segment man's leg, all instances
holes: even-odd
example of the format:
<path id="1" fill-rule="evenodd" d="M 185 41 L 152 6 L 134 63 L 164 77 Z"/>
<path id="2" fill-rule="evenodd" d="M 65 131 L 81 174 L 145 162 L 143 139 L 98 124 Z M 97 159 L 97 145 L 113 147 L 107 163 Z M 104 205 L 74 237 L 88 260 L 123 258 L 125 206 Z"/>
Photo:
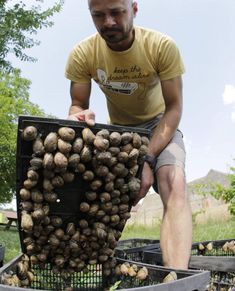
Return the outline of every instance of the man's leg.
<path id="1" fill-rule="evenodd" d="M 186 192 L 184 171 L 180 167 L 173 165 L 166 165 L 158 168 L 156 175 L 157 175 L 158 191 L 161 197 L 163 203 L 164 209 L 160 240 L 164 266 L 180 269 L 187 269 L 191 251 L 192 237 L 192 220 L 191 211 Z"/>

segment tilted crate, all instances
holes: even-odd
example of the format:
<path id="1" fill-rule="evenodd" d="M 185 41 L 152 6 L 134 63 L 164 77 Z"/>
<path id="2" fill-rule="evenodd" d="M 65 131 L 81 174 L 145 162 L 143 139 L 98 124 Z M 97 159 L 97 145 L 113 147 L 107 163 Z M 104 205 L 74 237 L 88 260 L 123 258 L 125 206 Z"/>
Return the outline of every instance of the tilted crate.
<path id="1" fill-rule="evenodd" d="M 83 122 L 77 122 L 69 120 L 52 119 L 26 116 L 21 116 L 19 120 L 17 142 L 17 183 L 16 192 L 20 239 L 23 253 L 30 255 L 39 254 L 45 244 L 48 252 L 48 243 L 52 241 L 49 236 L 54 232 L 54 228 L 66 232 L 67 226 L 72 223 L 81 235 L 75 239 L 79 245 L 81 254 L 86 247 L 86 255 L 93 255 L 92 260 L 96 259 L 92 251 L 87 250 L 94 242 L 94 234 L 98 222 L 101 229 L 99 233 L 99 243 L 103 239 L 106 246 L 113 251 L 124 227 L 135 198 L 131 179 L 140 183 L 140 177 L 144 160 L 144 150 L 140 153 L 134 137 L 139 137 L 139 149 L 148 149 L 144 143 L 148 141 L 150 131 L 142 128 L 137 128 L 111 125 L 97 124 L 90 128 Z M 112 144 L 104 150 L 99 149 L 93 142 L 85 144 L 84 142 L 78 154 L 75 150 L 74 145 L 76 139 L 84 139 L 83 130 L 89 130 L 94 136 L 102 130 L 108 132 L 108 138 L 113 133 L 117 133 L 122 137 L 129 132 L 133 139 L 125 144 L 123 139 L 119 144 Z M 62 156 L 66 161 L 66 168 L 55 167 L 55 157 L 59 153 L 61 157 L 61 149 L 59 149 L 59 143 L 62 139 L 59 132 L 62 128 L 73 132 L 72 140 L 68 142 L 71 150 Z M 58 137 L 58 145 L 53 150 L 42 153 L 34 148 L 34 142 L 38 137 L 45 146 L 46 137 L 52 133 Z M 75 179 L 57 186 L 52 185 L 54 176 L 63 180 L 63 171 L 72 173 Z M 127 159 L 122 164 L 116 156 L 112 157 L 110 146 L 127 154 Z M 37 136 L 32 140 L 23 138 L 25 130 L 32 126 Z M 22 227 L 23 216 L 33 221 L 33 229 L 27 230 Z M 31 168 L 36 169 L 37 178 L 35 182 L 37 186 L 27 185 L 33 180 L 28 177 Z M 81 170 L 76 168 L 78 163 L 83 165 L 86 171 L 94 176 L 90 179 L 85 179 Z M 45 166 L 44 160 L 46 153 L 52 157 L 52 169 Z M 90 155 L 89 160 L 83 161 L 81 155 L 83 149 L 89 150 Z M 70 241 L 73 245 L 72 236 L 59 242 L 63 244 L 62 249 L 68 247 Z M 69 159 L 76 154 L 82 163 L 78 161 L 74 169 Z M 133 157 L 122 149 L 129 145 L 137 154 Z M 102 153 L 109 154 L 105 164 L 98 160 Z M 34 200 L 30 192 L 30 198 L 22 198 L 22 193 L 34 191 Z M 35 215 L 35 209 L 48 214 L 42 218 Z M 97 174 L 95 170 L 100 167 L 105 168 L 106 174 Z M 106 181 L 107 171 L 114 176 L 110 183 Z M 97 189 L 90 187 L 94 180 L 100 183 Z M 48 201 L 47 194 L 57 198 L 52 201 Z M 92 209 L 81 211 L 81 204 Z M 99 197 L 104 194 L 108 196 L 107 201 Z M 78 223 L 86 221 L 87 226 L 83 227 Z M 104 244 L 94 250 L 101 251 Z M 51 186 L 49 190 L 45 186 L 45 182 Z M 48 173 L 55 175 L 48 179 Z M 54 249 L 52 255 L 50 252 L 50 258 L 54 258 Z M 84 240 L 89 237 L 91 244 Z M 87 194 L 94 195 L 88 199 Z M 109 139 L 101 138 L 109 143 Z M 123 184 L 118 186 L 120 179 Z M 55 246 L 51 244 L 50 250 Z M 98 215 L 98 210 L 103 213 Z M 60 225 L 56 225 L 58 220 Z M 90 260 L 86 259 L 86 264 Z M 96 160 L 94 165 L 94 156 Z M 117 169 L 116 166 L 122 166 Z M 99 258 L 98 262 L 102 262 Z"/>

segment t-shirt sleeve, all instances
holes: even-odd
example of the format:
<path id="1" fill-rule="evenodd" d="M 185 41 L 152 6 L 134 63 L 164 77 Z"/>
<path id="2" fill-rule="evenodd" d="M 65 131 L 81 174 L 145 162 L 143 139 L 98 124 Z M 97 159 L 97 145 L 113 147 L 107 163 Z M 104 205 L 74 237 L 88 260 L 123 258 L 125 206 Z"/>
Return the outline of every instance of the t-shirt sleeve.
<path id="1" fill-rule="evenodd" d="M 183 74 L 185 71 L 184 65 L 178 48 L 174 41 L 169 37 L 164 37 L 160 43 L 159 48 L 157 64 L 157 72 L 159 76 L 160 80 L 167 80 L 178 76 Z"/>
<path id="2" fill-rule="evenodd" d="M 89 72 L 89 67 L 87 63 L 86 58 L 81 47 L 77 44 L 72 50 L 69 55 L 66 65 L 65 72 L 65 77 L 74 82 L 79 83 L 90 83 L 91 81 L 91 76 Z"/>

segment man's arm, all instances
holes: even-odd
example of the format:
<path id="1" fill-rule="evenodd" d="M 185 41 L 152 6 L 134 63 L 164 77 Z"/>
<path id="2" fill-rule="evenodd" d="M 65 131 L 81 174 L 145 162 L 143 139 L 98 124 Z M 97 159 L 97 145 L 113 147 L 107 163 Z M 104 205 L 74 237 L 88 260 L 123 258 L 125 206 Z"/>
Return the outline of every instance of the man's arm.
<path id="1" fill-rule="evenodd" d="M 165 112 L 158 125 L 155 129 L 149 145 L 149 155 L 158 156 L 165 147 L 169 142 L 173 136 L 179 124 L 181 118 L 182 112 L 182 80 L 181 76 L 168 80 L 166 80 L 161 82 L 163 96 L 165 103 Z"/>
<path id="2" fill-rule="evenodd" d="M 68 118 L 73 120 L 80 121 L 85 121 L 88 125 L 92 125 L 91 126 L 95 124 L 95 113 L 90 110 L 89 109 L 89 104 L 91 89 L 91 84 L 89 83 L 85 83 L 80 84 L 80 83 L 71 82 L 70 90 L 71 100 L 71 105 L 69 109 L 69 114 Z"/>
<path id="3" fill-rule="evenodd" d="M 169 142 L 173 136 L 179 124 L 181 118 L 182 112 L 182 80 L 181 76 L 179 76 L 165 81 L 161 81 L 162 90 L 163 96 L 165 103 L 165 111 L 158 125 L 155 129 L 152 137 L 150 141 L 148 150 L 148 154 L 155 157 L 159 155 Z M 142 199 L 147 193 L 149 189 L 152 185 L 154 181 L 153 173 L 148 164 L 144 162 L 143 172 L 142 170 L 141 188 L 139 193 L 135 200 L 134 205 L 136 205 L 140 199 Z"/>

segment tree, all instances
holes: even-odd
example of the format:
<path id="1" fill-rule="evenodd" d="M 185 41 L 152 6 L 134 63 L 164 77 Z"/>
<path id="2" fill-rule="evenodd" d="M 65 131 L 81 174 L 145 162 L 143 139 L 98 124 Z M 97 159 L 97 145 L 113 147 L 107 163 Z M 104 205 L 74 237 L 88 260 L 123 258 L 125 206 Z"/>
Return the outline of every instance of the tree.
<path id="1" fill-rule="evenodd" d="M 232 215 L 235 215 L 235 167 L 230 167 L 230 169 L 231 173 L 229 175 L 230 183 L 229 187 L 225 187 L 221 185 L 216 185 L 215 189 L 210 193 L 217 199 L 222 199 L 227 203 L 229 203 L 229 210 Z"/>
<path id="2" fill-rule="evenodd" d="M 0 203 L 7 203 L 11 201 L 15 192 L 16 170 L 16 149 L 17 127 L 18 115 L 28 115 L 45 116 L 44 112 L 36 105 L 29 101 L 29 95 L 28 91 L 30 86 L 30 81 L 21 77 L 20 74 L 20 70 L 14 70 L 12 73 L 0 72 Z"/>
<path id="3" fill-rule="evenodd" d="M 44 0 L 31 0 L 32 5 L 27 5 L 21 1 L 0 0 L 0 203 L 7 203 L 11 201 L 15 191 L 16 169 L 15 159 L 16 155 L 17 122 L 19 115 L 28 115 L 45 116 L 44 112 L 36 105 L 30 102 L 28 92 L 31 82 L 20 75 L 20 70 L 14 69 L 10 61 L 7 59 L 10 53 L 22 61 L 36 61 L 36 59 L 25 53 L 25 49 L 30 49 L 35 45 L 39 45 L 40 42 L 34 39 L 33 35 L 37 34 L 38 30 L 52 26 L 53 22 L 50 19 L 55 13 L 61 11 L 64 0 L 56 0 L 51 8 L 43 8 L 43 4 Z"/>
<path id="4" fill-rule="evenodd" d="M 4 0 L 0 0 L 0 70 L 10 71 L 13 69 L 11 64 L 9 60 L 7 60 L 8 55 L 12 53 L 19 59 L 23 61 L 35 61 L 36 59 L 26 54 L 23 50 L 31 48 L 35 45 L 38 45 L 40 42 L 36 40 L 31 36 L 37 34 L 37 31 L 44 27 L 48 27 L 52 26 L 53 22 L 49 20 L 55 13 L 60 11 L 63 4 L 63 0 L 59 0 L 50 8 L 42 10 L 42 4 L 38 4 L 38 2 L 44 2 L 44 0 L 33 0 L 30 2 L 35 2 L 35 5 L 30 6 L 23 3 L 23 1 L 17 1 L 17 3 L 13 5 L 10 3 L 11 1 Z"/>

